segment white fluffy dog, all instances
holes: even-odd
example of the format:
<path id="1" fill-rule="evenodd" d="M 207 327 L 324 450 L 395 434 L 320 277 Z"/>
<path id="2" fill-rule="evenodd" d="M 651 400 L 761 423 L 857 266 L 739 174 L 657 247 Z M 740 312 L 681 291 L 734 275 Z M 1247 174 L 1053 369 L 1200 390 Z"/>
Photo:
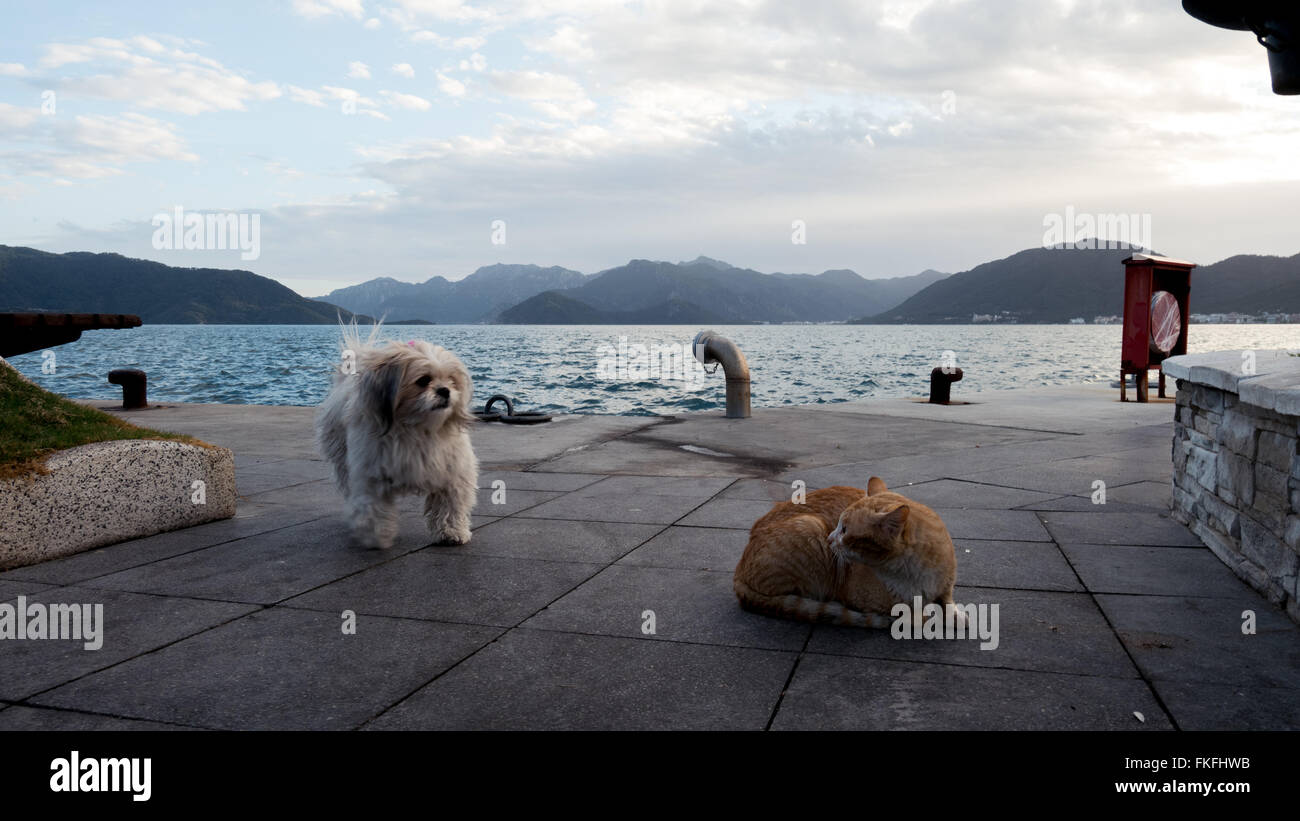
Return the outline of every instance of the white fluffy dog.
<path id="1" fill-rule="evenodd" d="M 430 534 L 437 543 L 462 544 L 470 540 L 470 513 L 476 502 L 478 465 L 471 445 L 469 427 L 476 420 L 469 410 L 473 386 L 466 368 L 453 353 L 425 341 L 377 342 L 380 327 L 377 323 L 366 341 L 361 340 L 355 325 L 343 328 L 343 359 L 335 371 L 332 390 L 317 411 L 315 440 L 322 455 L 331 462 L 354 538 L 362 545 L 385 548 L 391 546 L 397 533 L 396 496 L 414 493 L 425 495 L 424 511 Z"/>

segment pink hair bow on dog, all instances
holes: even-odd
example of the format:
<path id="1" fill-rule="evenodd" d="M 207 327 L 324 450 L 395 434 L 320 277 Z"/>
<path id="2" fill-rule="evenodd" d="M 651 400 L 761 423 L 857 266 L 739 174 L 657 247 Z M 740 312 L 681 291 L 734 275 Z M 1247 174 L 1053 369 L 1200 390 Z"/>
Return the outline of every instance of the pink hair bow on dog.
<path id="1" fill-rule="evenodd" d="M 415 340 L 408 340 L 406 344 L 409 346 L 414 347 L 415 345 Z"/>

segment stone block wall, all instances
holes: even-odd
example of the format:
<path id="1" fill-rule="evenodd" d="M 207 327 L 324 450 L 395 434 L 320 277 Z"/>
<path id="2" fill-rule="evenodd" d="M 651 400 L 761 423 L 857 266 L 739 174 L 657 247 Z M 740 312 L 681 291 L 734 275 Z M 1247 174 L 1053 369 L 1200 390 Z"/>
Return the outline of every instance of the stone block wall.
<path id="1" fill-rule="evenodd" d="M 1242 402 L 1236 393 L 1179 379 L 1177 383 L 1176 410 L 1173 444 L 1173 517 L 1183 522 L 1240 577 L 1286 611 L 1294 621 L 1300 622 L 1300 466 L 1300 418 Z"/>

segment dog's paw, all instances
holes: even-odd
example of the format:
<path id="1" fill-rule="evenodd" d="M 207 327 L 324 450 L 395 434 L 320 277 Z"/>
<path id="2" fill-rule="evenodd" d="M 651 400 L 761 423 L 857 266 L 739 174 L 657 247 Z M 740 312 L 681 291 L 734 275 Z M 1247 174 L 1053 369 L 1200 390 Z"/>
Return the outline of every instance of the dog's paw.
<path id="1" fill-rule="evenodd" d="M 392 537 L 386 538 L 372 534 L 354 534 L 351 540 L 352 546 L 359 549 L 369 549 L 386 550 L 392 547 L 396 539 Z"/>
<path id="2" fill-rule="evenodd" d="M 471 535 L 468 529 L 462 530 L 448 530 L 443 532 L 435 537 L 434 544 L 446 546 L 464 545 L 470 541 Z"/>

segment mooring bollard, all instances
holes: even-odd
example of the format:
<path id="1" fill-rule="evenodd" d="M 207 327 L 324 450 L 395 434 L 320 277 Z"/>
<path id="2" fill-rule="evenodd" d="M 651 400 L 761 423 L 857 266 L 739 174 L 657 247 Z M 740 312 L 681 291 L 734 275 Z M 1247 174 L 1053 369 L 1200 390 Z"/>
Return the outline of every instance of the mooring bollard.
<path id="1" fill-rule="evenodd" d="M 959 368 L 951 368 L 937 367 L 932 370 L 930 380 L 930 390 L 929 403 L 950 405 L 951 386 L 953 382 L 960 381 L 963 377 L 963 371 Z"/>
<path id="2" fill-rule="evenodd" d="M 147 407 L 146 387 L 147 379 L 145 371 L 137 369 L 116 369 L 109 372 L 108 381 L 112 384 L 121 385 L 123 390 L 123 409 L 141 409 Z"/>

